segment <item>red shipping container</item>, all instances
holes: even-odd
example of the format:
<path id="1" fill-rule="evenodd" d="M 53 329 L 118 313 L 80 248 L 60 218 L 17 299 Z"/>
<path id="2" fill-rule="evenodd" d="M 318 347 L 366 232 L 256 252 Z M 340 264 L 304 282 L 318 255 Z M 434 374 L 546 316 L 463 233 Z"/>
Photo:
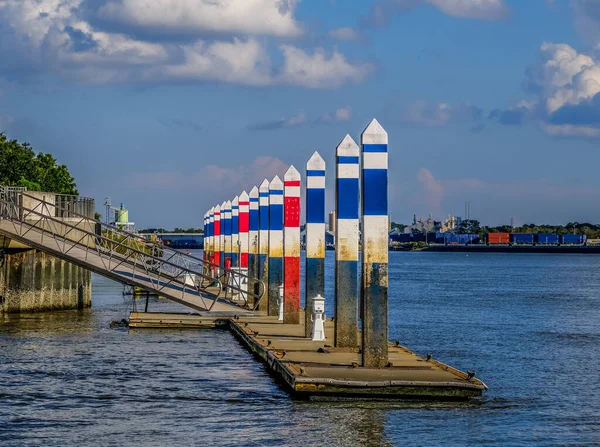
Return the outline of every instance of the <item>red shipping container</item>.
<path id="1" fill-rule="evenodd" d="M 510 242 L 510 234 L 508 233 L 488 233 L 488 244 L 509 244 Z"/>

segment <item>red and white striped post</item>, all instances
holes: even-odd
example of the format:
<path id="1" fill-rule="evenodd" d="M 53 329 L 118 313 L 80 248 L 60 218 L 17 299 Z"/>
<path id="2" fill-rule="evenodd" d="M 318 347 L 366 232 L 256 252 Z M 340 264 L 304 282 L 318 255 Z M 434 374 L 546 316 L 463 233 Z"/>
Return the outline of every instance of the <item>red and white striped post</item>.
<path id="1" fill-rule="evenodd" d="M 301 176 L 294 166 L 290 166 L 284 177 L 284 318 L 283 322 L 290 324 L 300 324 L 300 194 Z"/>
<path id="2" fill-rule="evenodd" d="M 239 231 L 240 253 L 240 262 L 239 266 L 242 268 L 248 268 L 249 233 L 249 197 L 247 192 L 243 191 L 239 198 Z"/>

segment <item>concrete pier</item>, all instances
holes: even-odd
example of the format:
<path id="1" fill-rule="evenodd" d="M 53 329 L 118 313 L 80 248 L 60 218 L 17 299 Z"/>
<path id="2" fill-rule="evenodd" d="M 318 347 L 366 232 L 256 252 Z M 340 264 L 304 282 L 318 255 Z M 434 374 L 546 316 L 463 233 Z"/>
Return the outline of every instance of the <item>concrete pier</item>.
<path id="1" fill-rule="evenodd" d="M 334 342 L 335 346 L 341 348 L 357 348 L 359 291 L 358 286 L 359 233 L 359 147 L 350 136 L 346 135 L 336 149 L 336 234 L 335 243 L 336 247 L 335 256 L 335 319 Z"/>
<path id="2" fill-rule="evenodd" d="M 6 313 L 36 312 L 87 308 L 91 306 L 91 272 L 38 250 L 28 249 L 26 250 L 9 250 L 0 264 L 0 311 Z"/>
<path id="3" fill-rule="evenodd" d="M 325 297 L 325 177 L 326 163 L 317 151 L 315 152 L 308 161 L 306 165 L 306 232 L 305 297 L 305 308 L 309 310 L 305 315 L 305 337 L 312 337 L 313 325 L 311 310 L 313 306 L 313 298 L 318 296 Z"/>

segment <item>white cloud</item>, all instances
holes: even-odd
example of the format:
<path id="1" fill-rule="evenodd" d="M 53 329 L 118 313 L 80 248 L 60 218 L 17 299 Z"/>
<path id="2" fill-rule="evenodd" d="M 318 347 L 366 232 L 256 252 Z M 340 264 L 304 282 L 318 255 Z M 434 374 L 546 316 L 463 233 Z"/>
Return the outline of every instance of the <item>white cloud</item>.
<path id="1" fill-rule="evenodd" d="M 567 124 L 559 125 L 542 124 L 542 128 L 548 135 L 560 137 L 575 137 L 594 138 L 600 136 L 600 129 L 598 128 L 586 126 L 568 125 Z"/>
<path id="2" fill-rule="evenodd" d="M 177 0 L 112 0 L 95 10 L 86 0 L 0 0 L 0 22 L 7 24 L 0 28 L 0 70 L 20 70 L 26 75 L 43 75 L 48 73 L 77 81 L 91 83 L 196 81 L 235 83 L 254 86 L 287 85 L 314 88 L 331 88 L 363 80 L 373 70 L 370 64 L 348 62 L 336 49 L 329 55 L 320 47 L 312 53 L 288 44 L 279 47 L 283 62 L 279 65 L 274 65 L 265 44 L 252 37 L 233 37 L 237 33 L 257 33 L 281 35 L 296 35 L 299 29 L 293 17 L 297 0 Z M 210 31 L 218 31 L 217 27 L 233 34 L 222 40 L 193 40 L 178 45 L 169 40 L 136 38 L 98 25 L 93 17 L 95 12 L 95 20 L 124 17 L 141 25 L 155 26 L 167 34 L 181 19 L 184 25 L 195 26 Z"/>
<path id="3" fill-rule="evenodd" d="M 179 34 L 183 33 L 196 35 L 210 33 L 235 33 L 292 37 L 302 35 L 302 29 L 294 17 L 294 12 L 299 0 L 110 0 L 94 11 L 96 17 L 106 22 L 123 26 L 139 28 L 146 30 L 158 30 L 162 33 Z"/>
<path id="4" fill-rule="evenodd" d="M 403 120 L 410 123 L 430 127 L 437 127 L 445 125 L 449 122 L 452 117 L 452 107 L 445 103 L 433 104 L 421 100 L 415 102 L 410 105 L 403 115 Z"/>
<path id="5" fill-rule="evenodd" d="M 350 120 L 352 113 L 352 109 L 349 107 L 343 107 L 338 109 L 332 113 L 325 113 L 319 118 L 318 122 L 325 123 L 342 122 Z"/>
<path id="6" fill-rule="evenodd" d="M 422 1 L 438 9 L 446 14 L 456 17 L 478 19 L 497 19 L 507 17 L 509 10 L 504 0 L 424 0 Z"/>
<path id="7" fill-rule="evenodd" d="M 359 31 L 353 28 L 349 27 L 341 27 L 329 31 L 329 36 L 334 39 L 342 41 L 356 41 L 361 39 L 361 35 Z"/>
<path id="8" fill-rule="evenodd" d="M 350 63 L 346 60 L 345 56 L 336 50 L 329 56 L 323 48 L 317 48 L 312 55 L 299 48 L 288 45 L 280 45 L 284 58 L 284 62 L 279 75 L 279 81 L 283 84 L 297 85 L 312 88 L 338 87 L 347 83 L 357 83 L 363 80 L 373 71 L 374 67 L 367 63 Z"/>

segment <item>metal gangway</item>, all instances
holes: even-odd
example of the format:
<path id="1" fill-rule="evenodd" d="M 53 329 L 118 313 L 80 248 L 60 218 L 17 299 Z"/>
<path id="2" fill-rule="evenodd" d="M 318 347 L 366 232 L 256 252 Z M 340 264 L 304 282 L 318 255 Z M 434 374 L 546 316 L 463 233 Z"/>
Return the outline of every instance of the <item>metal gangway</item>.
<path id="1" fill-rule="evenodd" d="M 72 201 L 58 194 L 32 195 L 22 188 L 0 187 L 0 235 L 57 257 L 124 284 L 138 287 L 201 312 L 239 314 L 254 311 L 265 291 L 265 285 L 261 281 L 247 276 L 234 269 L 226 269 L 184 252 L 169 248 L 158 242 L 146 240 L 137 235 L 107 224 L 95 219 L 85 198 L 71 196 Z"/>

